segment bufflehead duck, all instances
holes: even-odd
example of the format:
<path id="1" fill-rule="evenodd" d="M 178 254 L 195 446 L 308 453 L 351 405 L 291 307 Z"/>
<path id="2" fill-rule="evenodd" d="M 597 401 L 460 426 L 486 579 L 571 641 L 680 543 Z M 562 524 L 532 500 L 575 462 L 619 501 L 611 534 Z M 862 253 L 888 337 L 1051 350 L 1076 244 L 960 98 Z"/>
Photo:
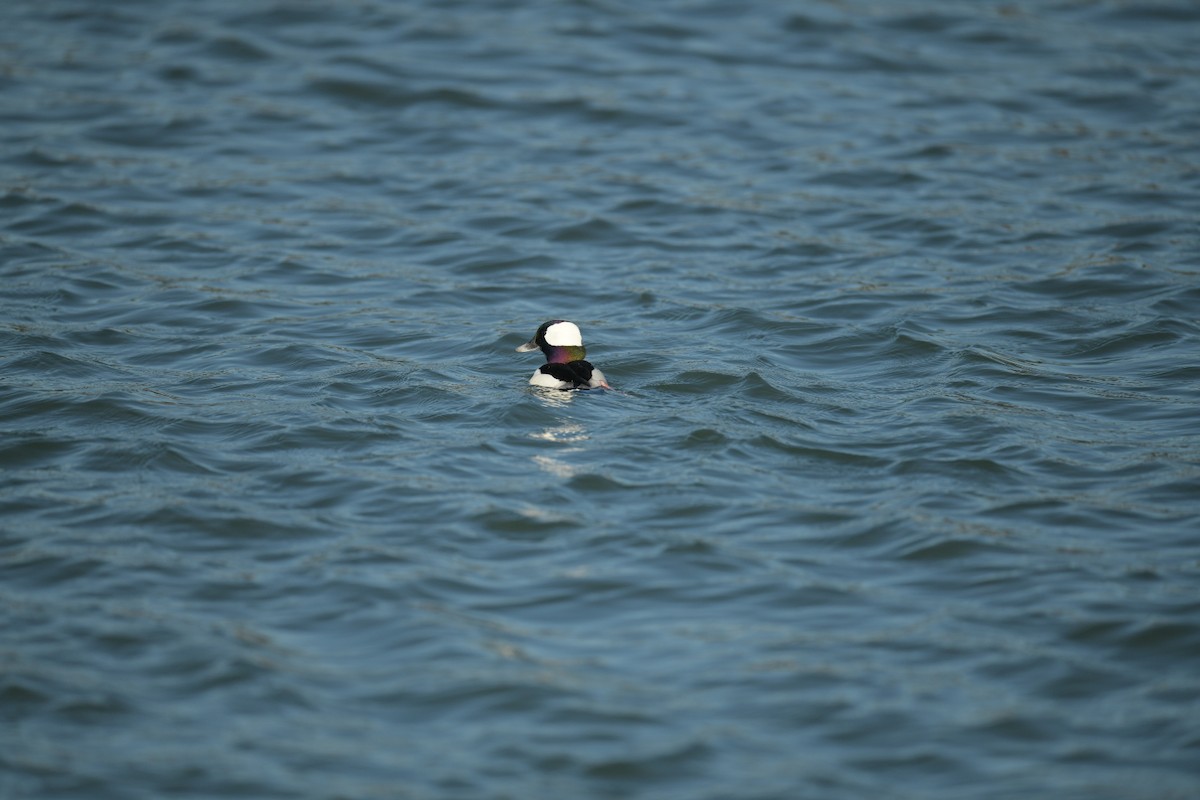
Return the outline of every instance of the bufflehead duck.
<path id="1" fill-rule="evenodd" d="M 575 389 L 610 388 L 602 372 L 584 359 L 586 354 L 579 329 L 574 323 L 563 320 L 551 320 L 541 325 L 530 341 L 516 348 L 516 352 L 528 352 L 540 348 L 548 361 L 536 371 L 529 380 L 530 384 L 541 387 L 569 390 Z"/>

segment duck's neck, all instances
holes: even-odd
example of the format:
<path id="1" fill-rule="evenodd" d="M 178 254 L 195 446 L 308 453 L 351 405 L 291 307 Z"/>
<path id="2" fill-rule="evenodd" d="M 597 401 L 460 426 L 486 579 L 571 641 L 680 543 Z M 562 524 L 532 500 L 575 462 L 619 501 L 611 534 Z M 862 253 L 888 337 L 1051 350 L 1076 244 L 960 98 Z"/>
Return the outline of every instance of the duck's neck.
<path id="1" fill-rule="evenodd" d="M 548 363 L 566 363 L 585 359 L 586 351 L 582 345 L 576 346 L 555 346 L 547 345 L 543 349 L 547 359 Z"/>

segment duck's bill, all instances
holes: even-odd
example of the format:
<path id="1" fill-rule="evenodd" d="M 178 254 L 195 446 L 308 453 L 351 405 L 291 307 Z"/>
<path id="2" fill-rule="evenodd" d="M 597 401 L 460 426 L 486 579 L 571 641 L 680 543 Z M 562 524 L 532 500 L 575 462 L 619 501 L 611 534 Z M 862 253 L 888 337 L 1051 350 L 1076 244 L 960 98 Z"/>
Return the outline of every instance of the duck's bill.
<path id="1" fill-rule="evenodd" d="M 535 340 L 532 340 L 521 345 L 516 348 L 516 352 L 527 352 L 538 349 L 538 346 Z"/>

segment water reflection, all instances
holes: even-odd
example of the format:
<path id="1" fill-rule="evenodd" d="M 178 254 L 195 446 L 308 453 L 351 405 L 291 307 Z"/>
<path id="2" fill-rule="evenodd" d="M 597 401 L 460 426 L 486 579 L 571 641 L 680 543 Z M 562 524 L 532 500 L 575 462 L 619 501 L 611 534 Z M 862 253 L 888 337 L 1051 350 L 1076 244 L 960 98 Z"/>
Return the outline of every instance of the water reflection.
<path id="1" fill-rule="evenodd" d="M 555 455 L 542 454 L 533 456 L 533 461 L 540 469 L 562 478 L 572 478 L 583 470 L 564 461 L 562 456 L 583 451 L 583 447 L 578 444 L 589 439 L 588 432 L 584 426 L 576 422 L 572 422 L 546 428 L 542 431 L 530 433 L 531 438 L 568 446 L 556 451 Z"/>
<path id="2" fill-rule="evenodd" d="M 547 407 L 556 408 L 564 408 L 569 406 L 575 399 L 577 392 L 539 387 L 535 387 L 533 394 L 541 404 Z"/>

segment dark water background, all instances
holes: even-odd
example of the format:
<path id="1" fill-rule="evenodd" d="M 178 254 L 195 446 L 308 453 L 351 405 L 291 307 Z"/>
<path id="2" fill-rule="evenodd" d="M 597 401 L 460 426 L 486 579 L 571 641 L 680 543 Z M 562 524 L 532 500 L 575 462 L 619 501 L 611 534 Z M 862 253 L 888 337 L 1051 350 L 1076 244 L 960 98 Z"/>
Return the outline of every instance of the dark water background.
<path id="1" fill-rule="evenodd" d="M 1200 6 L 1189 0 L 685 2 L 7 2 L 0 5 L 0 793 L 2 798 L 312 797 L 317 798 L 1200 798 Z M 545 394 L 524 385 L 539 359 L 512 352 L 544 319 L 578 321 L 595 362 L 624 393 Z"/>

